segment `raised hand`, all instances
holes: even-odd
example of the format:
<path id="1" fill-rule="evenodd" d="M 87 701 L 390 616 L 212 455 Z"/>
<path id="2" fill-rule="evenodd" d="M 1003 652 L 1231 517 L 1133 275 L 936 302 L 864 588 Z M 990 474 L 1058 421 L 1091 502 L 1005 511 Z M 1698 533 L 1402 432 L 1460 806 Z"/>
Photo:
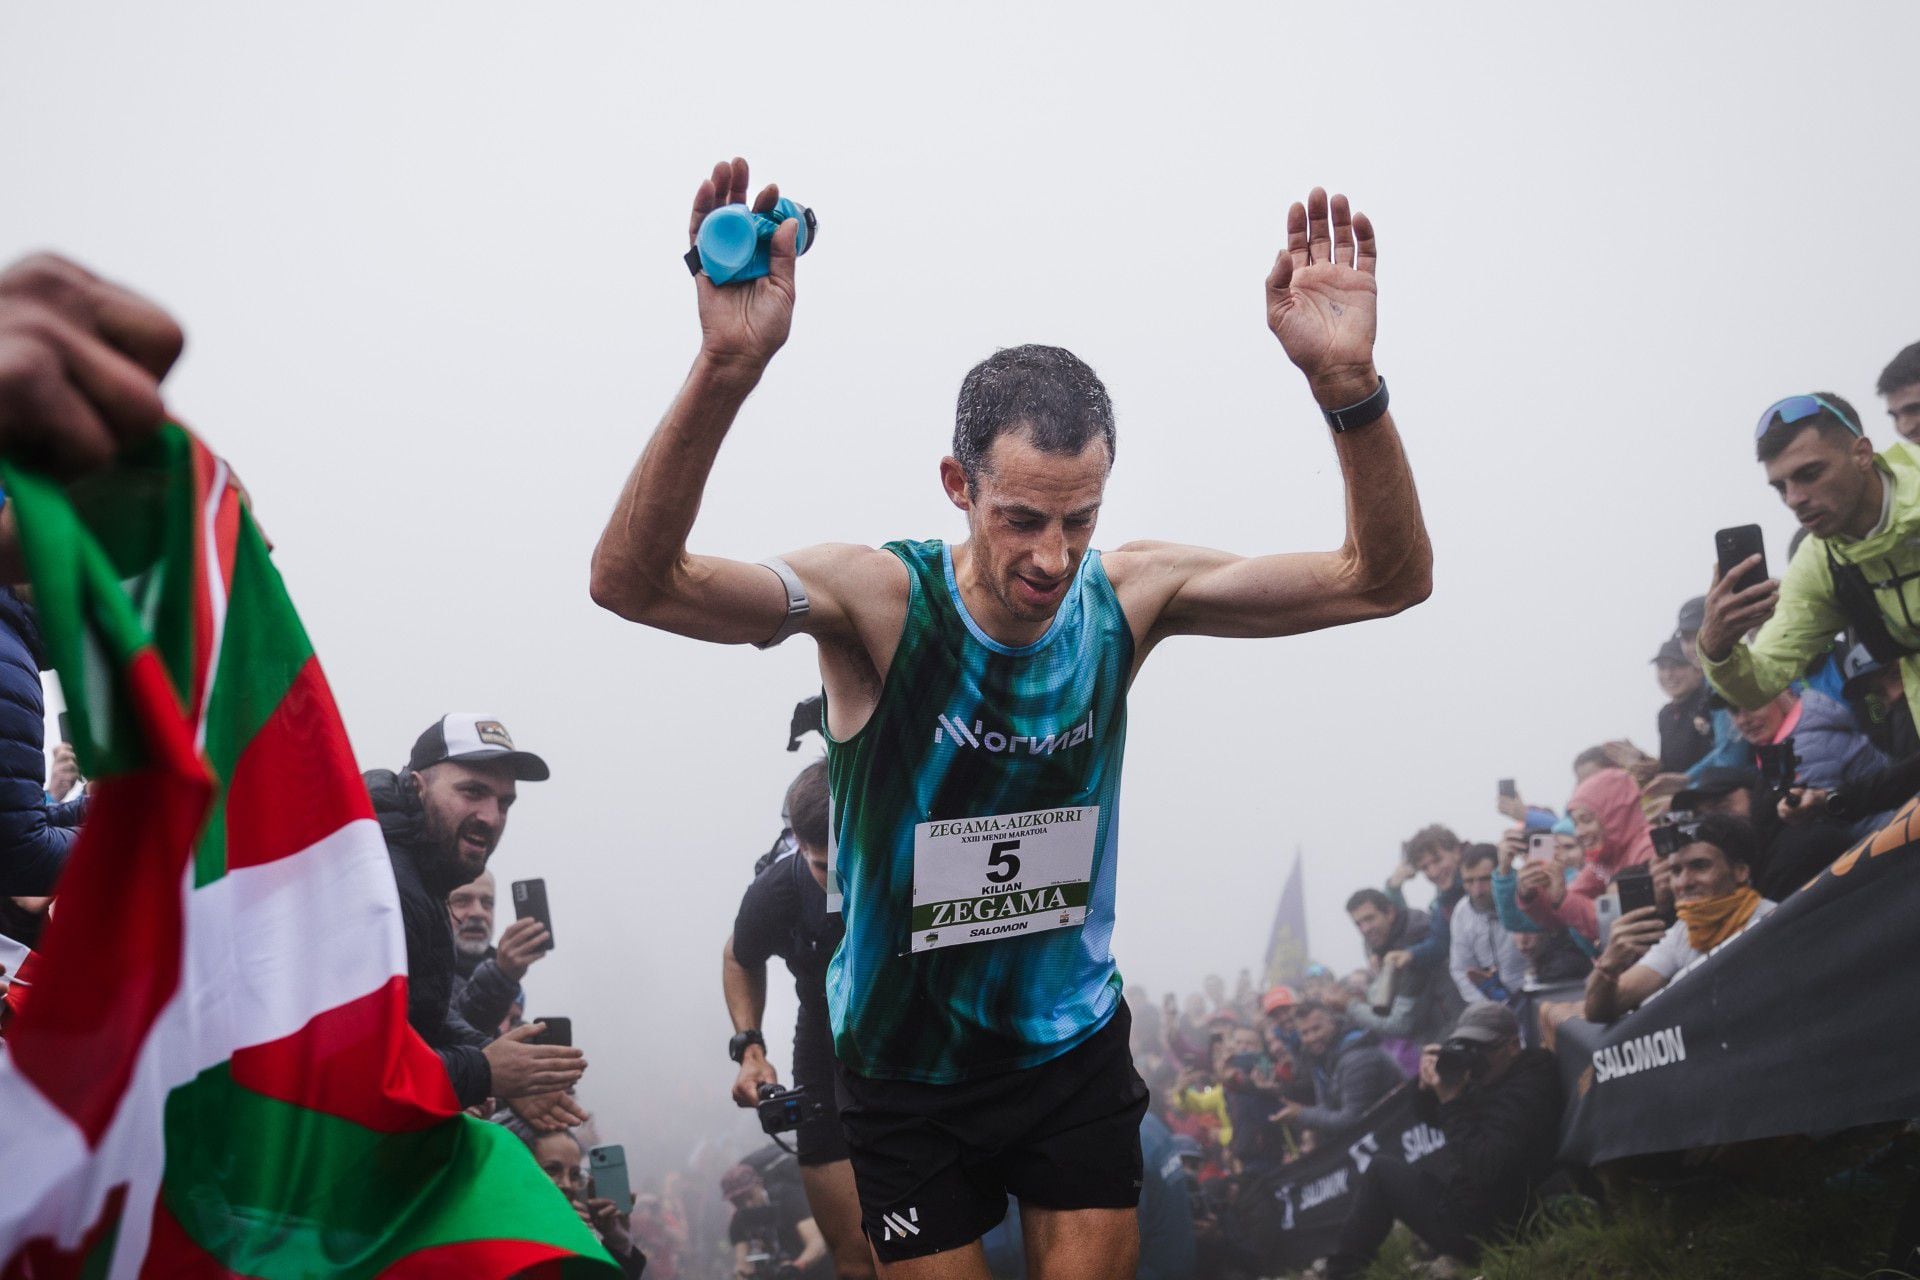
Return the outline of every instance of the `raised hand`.
<path id="1" fill-rule="evenodd" d="M 702 272 L 696 278 L 703 355 L 719 362 L 763 367 L 788 338 L 795 299 L 795 260 L 799 223 L 790 219 L 773 235 L 768 276 L 718 287 Z M 691 246 L 706 215 L 719 206 L 747 201 L 749 170 L 747 160 L 738 157 L 718 163 L 696 192 L 688 231 Z M 769 213 L 779 198 L 778 186 L 769 184 L 751 202 L 755 212 Z"/>
<path id="2" fill-rule="evenodd" d="M 1376 262 L 1377 248 L 1372 225 L 1364 214 L 1352 214 L 1346 197 L 1315 187 L 1305 204 L 1293 203 L 1287 214 L 1287 242 L 1266 282 L 1267 322 L 1293 363 L 1303 371 L 1323 407 L 1336 408 L 1356 403 L 1372 393 L 1378 380 L 1372 364 L 1377 314 Z"/>
<path id="3" fill-rule="evenodd" d="M 158 387 L 179 354 L 184 341 L 179 326 L 156 305 L 59 257 L 38 253 L 0 272 L 0 453 L 64 477 L 110 464 L 122 449 L 154 433 L 166 415 Z"/>

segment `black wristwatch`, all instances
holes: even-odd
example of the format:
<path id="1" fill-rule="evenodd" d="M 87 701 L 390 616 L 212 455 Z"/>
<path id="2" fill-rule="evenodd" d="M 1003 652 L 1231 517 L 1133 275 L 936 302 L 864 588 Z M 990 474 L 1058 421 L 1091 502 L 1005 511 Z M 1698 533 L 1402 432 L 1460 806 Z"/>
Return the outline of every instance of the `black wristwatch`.
<path id="1" fill-rule="evenodd" d="M 1387 385 L 1382 376 L 1374 392 L 1355 404 L 1338 409 L 1323 409 L 1323 414 L 1330 428 L 1337 434 L 1363 427 L 1376 421 L 1386 413 L 1389 403 Z"/>
<path id="2" fill-rule="evenodd" d="M 760 1030 L 751 1028 L 739 1032 L 731 1037 L 728 1048 L 729 1056 L 736 1064 L 741 1063 L 747 1048 L 756 1045 L 765 1050 L 765 1042 Z"/>

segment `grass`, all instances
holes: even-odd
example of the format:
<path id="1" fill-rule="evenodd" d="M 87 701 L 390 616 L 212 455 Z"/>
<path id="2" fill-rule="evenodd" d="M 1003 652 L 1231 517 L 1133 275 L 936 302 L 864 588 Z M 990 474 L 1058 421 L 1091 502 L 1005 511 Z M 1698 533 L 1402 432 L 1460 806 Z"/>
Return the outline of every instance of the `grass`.
<path id="1" fill-rule="evenodd" d="M 1898 1210 L 1920 1173 L 1920 1141 L 1905 1133 L 1888 1144 L 1883 1134 L 1866 1142 L 1854 1134 L 1824 1143 L 1772 1144 L 1760 1151 L 1743 1150 L 1739 1159 L 1657 1180 L 1614 1170 L 1605 1213 L 1588 1201 L 1570 1197 L 1549 1205 L 1513 1243 L 1489 1249 L 1460 1275 L 1496 1280 L 1912 1280 L 1906 1273 L 1878 1269 Z M 1405 1228 L 1397 1228 L 1366 1280 L 1404 1280 L 1424 1274 Z"/>

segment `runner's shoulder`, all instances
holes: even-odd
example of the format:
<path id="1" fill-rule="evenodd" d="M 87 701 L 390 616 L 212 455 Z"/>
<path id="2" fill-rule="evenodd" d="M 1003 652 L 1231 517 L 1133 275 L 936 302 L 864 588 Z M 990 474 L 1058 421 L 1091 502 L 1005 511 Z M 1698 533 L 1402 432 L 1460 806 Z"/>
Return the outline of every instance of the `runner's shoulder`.
<path id="1" fill-rule="evenodd" d="M 1187 575 L 1198 569 L 1238 559 L 1231 553 L 1193 545 L 1161 540 L 1135 540 L 1102 553 L 1101 564 L 1109 579 L 1117 587 L 1149 584 L 1163 579 L 1175 587 Z"/>

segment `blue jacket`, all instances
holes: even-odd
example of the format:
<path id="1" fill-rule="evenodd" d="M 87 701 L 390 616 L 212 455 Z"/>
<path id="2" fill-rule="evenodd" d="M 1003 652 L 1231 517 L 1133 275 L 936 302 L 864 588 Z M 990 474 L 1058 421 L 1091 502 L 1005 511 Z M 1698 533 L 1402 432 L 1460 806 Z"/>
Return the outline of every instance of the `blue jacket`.
<path id="1" fill-rule="evenodd" d="M 86 811 L 85 798 L 68 804 L 51 804 L 46 794 L 45 713 L 41 682 L 40 636 L 33 610 L 10 588 L 0 587 L 0 895 L 45 895 L 53 892 Z"/>
<path id="2" fill-rule="evenodd" d="M 1883 753 L 1867 738 L 1844 705 L 1810 688 L 1801 694 L 1801 716 L 1790 737 L 1799 763 L 1798 779 L 1803 785 L 1829 791 L 1868 780 L 1884 771 L 1889 763 Z"/>

